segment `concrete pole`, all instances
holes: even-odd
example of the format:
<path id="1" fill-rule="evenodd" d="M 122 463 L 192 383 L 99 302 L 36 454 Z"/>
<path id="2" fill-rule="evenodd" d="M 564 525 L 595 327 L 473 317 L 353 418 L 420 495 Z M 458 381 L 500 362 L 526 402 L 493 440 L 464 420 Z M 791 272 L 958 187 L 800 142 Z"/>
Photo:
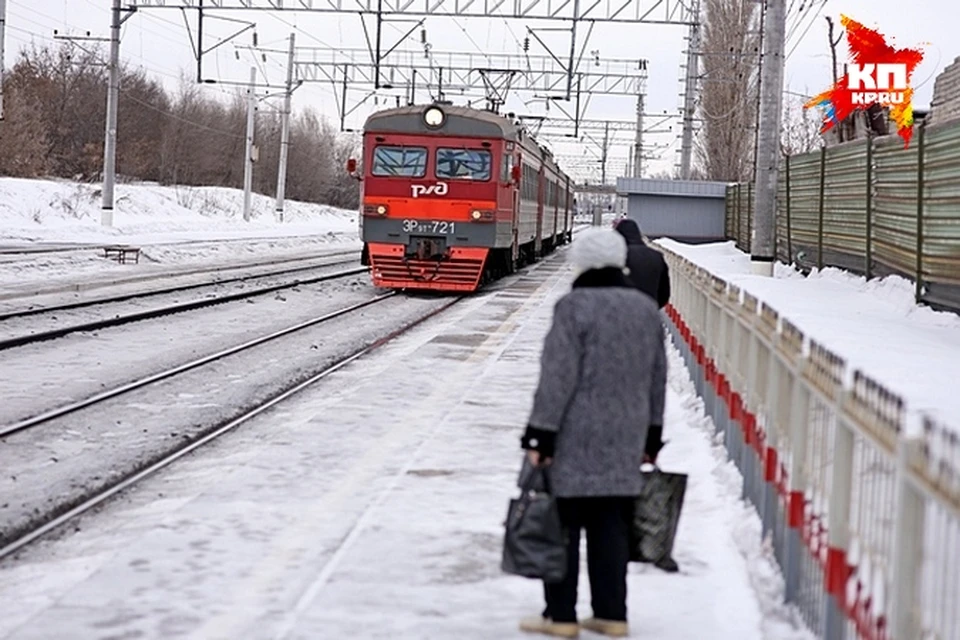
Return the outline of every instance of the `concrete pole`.
<path id="1" fill-rule="evenodd" d="M 761 101 L 758 126 L 757 157 L 755 179 L 755 226 L 751 258 L 752 270 L 755 274 L 773 276 L 775 219 L 778 169 L 780 154 L 780 122 L 781 118 L 784 66 L 784 47 L 786 20 L 785 0 L 768 0 L 763 26 L 763 63 L 761 69 Z"/>
<path id="2" fill-rule="evenodd" d="M 110 44 L 109 81 L 107 105 L 104 155 L 101 222 L 103 226 L 113 226 L 114 195 L 116 164 L 119 76 L 119 55 L 121 20 L 121 0 L 112 0 L 112 10 Z"/>
<path id="3" fill-rule="evenodd" d="M 695 98 L 698 84 L 699 68 L 699 60 L 698 55 L 700 43 L 700 15 L 699 2 L 694 0 L 691 12 L 692 16 L 692 23 L 689 30 L 688 45 L 686 60 L 684 91 L 683 122 L 681 146 L 681 178 L 685 180 L 690 179 L 692 162 L 693 138 L 696 105 Z"/>
<path id="4" fill-rule="evenodd" d="M 244 188 L 243 218 L 245 222 L 250 220 L 253 176 L 253 152 L 255 125 L 256 97 L 255 93 L 256 79 L 256 67 L 250 67 L 250 84 L 248 89 L 247 104 L 248 108 L 245 153 Z"/>
<path id="5" fill-rule="evenodd" d="M 3 90 L 4 68 L 5 63 L 4 54 L 5 26 L 6 4 L 6 0 L 0 0 L 0 121 L 3 121 L 4 117 L 3 100 Z"/>
<path id="6" fill-rule="evenodd" d="M 284 108 L 281 116 L 282 120 L 281 142 L 276 195 L 276 209 L 279 221 L 283 223 L 284 215 L 285 184 L 286 179 L 289 144 L 289 133 L 293 84 L 295 45 L 295 34 L 291 32 L 289 43 L 288 65 Z"/>
<path id="7" fill-rule="evenodd" d="M 637 119 L 635 139 L 633 150 L 632 176 L 638 178 L 642 178 L 642 156 L 643 134 L 643 123 L 644 97 L 642 93 L 637 97 Z"/>

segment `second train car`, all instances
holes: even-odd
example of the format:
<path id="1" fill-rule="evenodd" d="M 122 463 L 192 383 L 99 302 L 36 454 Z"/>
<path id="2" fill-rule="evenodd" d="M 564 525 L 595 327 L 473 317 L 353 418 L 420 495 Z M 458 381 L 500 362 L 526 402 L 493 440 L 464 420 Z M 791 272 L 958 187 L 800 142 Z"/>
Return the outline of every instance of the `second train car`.
<path id="1" fill-rule="evenodd" d="M 371 115 L 364 125 L 362 167 L 359 172 L 356 160 L 349 160 L 347 170 L 361 181 L 360 227 L 363 244 L 362 263 L 370 266 L 374 285 L 382 288 L 473 292 L 485 282 L 513 272 L 520 266 L 535 261 L 572 239 L 574 200 L 572 180 L 556 165 L 551 154 L 512 119 L 491 112 L 446 104 L 432 104 L 384 110 Z"/>

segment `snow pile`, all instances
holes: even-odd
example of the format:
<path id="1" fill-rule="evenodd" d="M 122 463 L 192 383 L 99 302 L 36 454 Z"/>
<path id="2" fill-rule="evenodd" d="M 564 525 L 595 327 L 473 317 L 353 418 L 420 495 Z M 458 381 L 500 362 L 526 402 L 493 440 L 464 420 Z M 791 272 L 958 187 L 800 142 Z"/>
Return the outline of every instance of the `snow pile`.
<path id="1" fill-rule="evenodd" d="M 960 378 L 960 317 L 950 312 L 939 312 L 914 303 L 914 285 L 906 279 L 895 276 L 870 281 L 832 267 L 806 275 L 778 263 L 774 278 L 751 275 L 750 256 L 738 250 L 732 242 L 694 246 L 662 238 L 657 243 L 744 290 L 769 305 L 801 330 L 806 336 L 846 359 L 848 376 L 858 369 L 904 399 L 908 413 L 908 427 L 912 432 L 917 426 L 920 413 L 926 413 L 944 424 L 960 430 L 960 394 L 956 393 L 956 380 Z"/>
<path id="2" fill-rule="evenodd" d="M 116 186 L 114 225 L 106 228 L 101 225 L 101 185 L 54 180 L 37 180 L 0 178 L 0 242 L 122 242 L 140 244 L 154 244 L 186 240 L 313 235 L 323 235 L 336 240 L 358 240 L 358 213 L 317 204 L 287 201 L 283 223 L 276 220 L 275 199 L 253 193 L 250 222 L 242 219 L 243 190 L 215 187 L 162 186 L 154 184 L 122 184 Z"/>

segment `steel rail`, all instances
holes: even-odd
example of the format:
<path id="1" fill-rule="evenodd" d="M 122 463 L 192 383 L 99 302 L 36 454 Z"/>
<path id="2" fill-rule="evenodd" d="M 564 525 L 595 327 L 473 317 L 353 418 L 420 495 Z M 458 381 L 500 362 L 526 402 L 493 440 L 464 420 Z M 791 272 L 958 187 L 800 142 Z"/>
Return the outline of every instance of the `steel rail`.
<path id="1" fill-rule="evenodd" d="M 248 298 L 296 286 L 326 281 L 367 272 L 368 267 L 358 267 L 335 273 L 283 283 L 266 287 L 152 309 L 121 316 L 112 317 L 22 336 L 0 340 L 0 351 L 35 343 L 54 339 L 78 332 L 91 331 L 123 325 L 138 321 L 166 316 Z"/>
<path id="2" fill-rule="evenodd" d="M 0 438 L 2 438 L 124 394 L 224 358 L 287 335 L 377 303 L 397 294 L 390 292 L 344 308 L 297 324 L 243 343 L 139 379 L 60 407 L 46 411 L 34 416 L 0 427 Z"/>
<path id="3" fill-rule="evenodd" d="M 227 284 L 261 278 L 282 275 L 353 262 L 353 260 L 341 260 L 323 264 L 318 264 L 289 268 L 257 274 L 249 274 L 221 279 L 183 285 L 173 285 L 168 287 L 74 302 L 53 306 L 31 308 L 0 313 L 0 321 L 16 318 L 75 309 L 104 304 L 127 301 L 133 299 L 178 292 L 222 284 Z M 194 276 L 203 273 L 213 273 L 266 266 L 272 262 L 262 262 L 249 265 L 228 266 L 210 270 L 183 274 L 169 274 L 172 278 Z M 345 252 L 323 256 L 280 259 L 275 262 L 293 262 L 309 260 L 321 260 L 327 257 L 336 258 L 357 252 Z"/>

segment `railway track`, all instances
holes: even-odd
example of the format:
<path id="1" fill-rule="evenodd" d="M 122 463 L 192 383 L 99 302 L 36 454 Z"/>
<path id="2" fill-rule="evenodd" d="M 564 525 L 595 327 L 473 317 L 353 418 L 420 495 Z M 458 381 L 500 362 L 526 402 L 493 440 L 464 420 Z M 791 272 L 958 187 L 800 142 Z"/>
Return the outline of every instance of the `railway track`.
<path id="1" fill-rule="evenodd" d="M 11 557 L 32 543 L 49 535 L 183 457 L 237 428 L 362 357 L 403 335 L 424 322 L 446 311 L 467 296 L 456 296 L 411 315 L 399 314 L 403 318 L 401 326 L 368 340 L 316 369 L 307 371 L 273 391 L 266 399 L 238 408 L 234 414 L 218 420 L 212 425 L 200 427 L 196 432 L 172 445 L 161 444 L 162 450 L 147 455 L 138 462 L 130 463 L 102 482 L 103 460 L 86 458 L 72 467 L 97 481 L 96 486 L 84 487 L 84 478 L 66 477 L 75 490 L 71 494 L 55 496 L 58 502 L 38 508 L 32 503 L 23 503 L 31 515 L 0 531 L 0 560 Z M 77 416 L 91 410 L 87 424 L 104 422 L 103 413 L 106 404 L 128 394 L 168 382 L 192 371 L 208 370 L 217 377 L 215 366 L 234 356 L 251 353 L 257 348 L 333 320 L 400 296 L 390 292 L 296 324 L 281 330 L 132 381 L 4 426 L 0 426 L 0 445 L 11 444 L 24 432 L 45 426 L 60 434 L 80 428 L 84 421 Z M 132 398 L 126 406 L 135 412 L 136 401 Z M 106 422 L 120 424 L 115 415 L 110 415 Z M 25 444 L 19 446 L 36 448 L 37 444 Z M 63 423 L 64 418 L 73 418 L 71 423 Z M 189 383 L 189 378 L 183 378 L 180 383 Z M 234 362 L 230 367 L 243 369 Z M 263 361 L 265 353 L 256 358 Z M 216 397 L 207 402 L 217 403 Z"/>
<path id="2" fill-rule="evenodd" d="M 31 243 L 25 242 L 0 244 L 0 256 L 13 256 L 43 254 L 70 253 L 88 251 L 100 251 L 106 245 L 115 243 L 105 242 L 65 243 L 50 242 L 42 243 Z M 296 238 L 325 237 L 325 233 L 314 236 L 268 236 L 229 238 L 223 238 L 215 240 L 207 240 L 203 239 L 159 242 L 137 243 L 142 248 L 167 247 L 182 247 L 231 244 L 240 243 L 251 244 L 282 241 Z"/>
<path id="3" fill-rule="evenodd" d="M 184 442 L 81 497 L 64 502 L 25 528 L 17 527 L 0 537 L 0 559 L 10 556 L 37 539 L 41 538 L 182 457 L 227 433 L 310 386 L 448 309 L 462 300 L 462 296 L 448 300 L 418 315 L 398 328 L 336 359 L 319 370 L 312 371 L 256 405 L 245 409 Z M 0 441 L 13 435 L 44 425 L 48 425 L 91 409 L 100 408 L 107 402 L 135 391 L 170 380 L 190 371 L 194 371 L 302 331 L 397 297 L 393 291 L 297 324 L 261 337 L 133 381 L 73 403 L 61 406 L 18 422 L 0 427 Z"/>
<path id="4" fill-rule="evenodd" d="M 367 272 L 367 267 L 356 267 L 329 273 L 295 279 L 221 295 L 200 298 L 186 302 L 164 305 L 149 309 L 123 314 L 106 315 L 100 319 L 82 322 L 0 339 L 0 351 L 63 337 L 74 333 L 91 331 L 120 326 L 134 322 L 166 316 L 245 299 L 289 288 L 333 280 Z M 0 321 L 45 315 L 55 318 L 54 314 L 65 311 L 108 305 L 206 288 L 316 270 L 355 262 L 355 260 L 343 261 L 290 268 L 264 274 L 248 275 L 210 282 L 168 287 L 143 293 L 132 293 L 94 300 L 74 302 L 55 307 L 47 307 L 0 314 Z"/>
<path id="5" fill-rule="evenodd" d="M 19 294 L 0 296 L 0 304 L 8 305 L 26 301 L 24 308 L 0 312 L 0 320 L 15 316 L 22 316 L 54 310 L 70 309 L 132 297 L 159 294 L 222 283 L 238 282 L 255 278 L 292 273 L 323 265 L 316 262 L 327 259 L 357 257 L 358 251 L 346 250 L 316 255 L 279 257 L 265 260 L 207 267 L 193 267 L 162 273 L 150 273 L 134 275 L 104 283 L 97 282 L 76 284 L 64 287 Z M 43 306 L 30 301 L 40 296 L 51 296 L 113 286 L 119 289 L 140 282 L 163 280 L 183 279 L 206 275 L 215 276 L 201 282 L 194 282 L 111 295 L 68 303 Z M 291 263 L 300 263 L 301 266 L 247 273 L 220 278 L 219 275 L 264 267 L 273 267 Z M 345 259 L 331 264 L 340 264 L 354 261 Z"/>

